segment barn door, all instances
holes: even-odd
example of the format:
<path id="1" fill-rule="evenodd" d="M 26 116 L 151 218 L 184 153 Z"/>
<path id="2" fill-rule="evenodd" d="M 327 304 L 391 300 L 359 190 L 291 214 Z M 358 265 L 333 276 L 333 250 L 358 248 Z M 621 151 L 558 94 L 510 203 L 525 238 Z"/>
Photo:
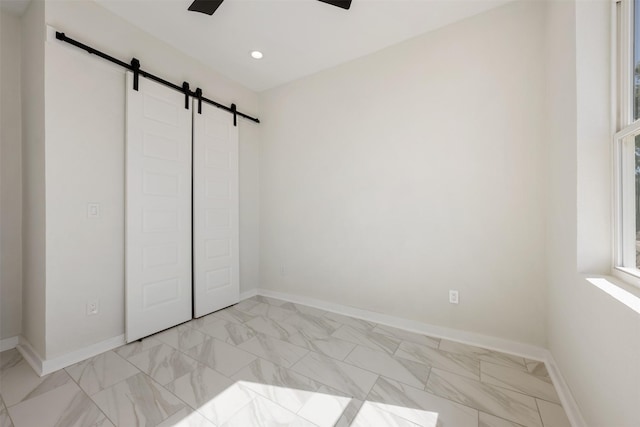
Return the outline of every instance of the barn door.
<path id="1" fill-rule="evenodd" d="M 126 150 L 126 264 L 125 272 L 126 286 L 126 341 L 130 342 L 192 319 L 192 245 L 191 233 L 192 215 L 191 211 L 192 183 L 192 111 L 185 109 L 184 95 L 140 76 L 138 91 L 133 90 L 133 74 L 127 73 L 126 115 L 127 119 Z"/>
<path id="2" fill-rule="evenodd" d="M 193 239 L 194 249 L 194 299 L 195 317 L 199 317 L 239 302 L 239 242 L 238 229 L 239 225 L 238 170 L 238 128 L 233 125 L 233 116 L 226 112 L 208 104 L 202 104 L 202 113 L 198 115 L 196 105 L 194 102 L 194 166 L 193 193 L 194 227 Z"/>

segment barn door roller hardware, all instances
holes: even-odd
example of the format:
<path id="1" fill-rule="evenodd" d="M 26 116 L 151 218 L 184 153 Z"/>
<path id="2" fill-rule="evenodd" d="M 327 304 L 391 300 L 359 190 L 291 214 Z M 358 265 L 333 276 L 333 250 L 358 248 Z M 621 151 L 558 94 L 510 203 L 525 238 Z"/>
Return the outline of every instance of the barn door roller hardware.
<path id="1" fill-rule="evenodd" d="M 199 87 L 196 91 L 191 91 L 189 83 L 185 82 L 180 86 L 172 83 L 166 80 L 141 69 L 139 59 L 133 58 L 129 64 L 66 36 L 64 32 L 56 32 L 56 39 L 63 41 L 113 63 L 133 72 L 134 76 L 134 90 L 138 90 L 139 75 L 185 94 L 185 108 L 189 109 L 188 102 L 190 96 L 198 98 L 198 113 L 201 113 L 201 103 L 204 102 L 233 114 L 234 118 L 234 126 L 237 126 L 237 116 L 250 120 L 256 123 L 260 123 L 259 119 L 237 111 L 236 105 L 227 106 L 202 96 L 202 91 Z"/>

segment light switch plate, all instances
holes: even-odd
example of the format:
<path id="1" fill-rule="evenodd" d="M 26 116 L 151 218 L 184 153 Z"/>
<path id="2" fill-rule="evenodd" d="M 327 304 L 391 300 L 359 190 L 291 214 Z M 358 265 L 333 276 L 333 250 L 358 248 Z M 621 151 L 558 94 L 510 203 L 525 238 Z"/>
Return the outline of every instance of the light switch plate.
<path id="1" fill-rule="evenodd" d="M 100 204 L 98 203 L 88 203 L 87 206 L 87 217 L 91 219 L 98 218 L 100 218 Z"/>
<path id="2" fill-rule="evenodd" d="M 459 294 L 457 290 L 450 290 L 449 293 L 449 302 L 452 304 L 458 304 L 459 302 Z"/>

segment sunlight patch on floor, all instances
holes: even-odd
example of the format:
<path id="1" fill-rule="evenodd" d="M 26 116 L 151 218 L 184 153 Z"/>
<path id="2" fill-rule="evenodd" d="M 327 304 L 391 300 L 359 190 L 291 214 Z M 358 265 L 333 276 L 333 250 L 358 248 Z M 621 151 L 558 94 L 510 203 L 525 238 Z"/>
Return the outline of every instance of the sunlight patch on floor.
<path id="1" fill-rule="evenodd" d="M 312 423 L 318 426 L 334 426 L 352 403 L 352 415 L 360 402 L 349 397 L 342 396 L 324 386 L 318 390 L 312 391 L 291 387 L 279 386 L 249 381 L 236 381 L 235 383 L 199 407 L 198 413 L 184 414 L 184 418 L 172 417 L 178 427 L 200 427 L 202 422 L 200 414 L 220 425 L 237 425 L 290 424 L 302 421 Z M 433 427 L 437 425 L 438 413 L 377 402 L 365 401 L 354 419 L 350 420 L 352 426 L 370 426 L 379 425 L 403 427 L 420 426 Z"/>
<path id="2" fill-rule="evenodd" d="M 424 410 L 404 407 L 369 401 L 365 401 L 357 415 L 352 425 L 353 427 L 376 426 L 413 426 L 415 425 L 427 427 L 437 427 L 438 413 Z"/>

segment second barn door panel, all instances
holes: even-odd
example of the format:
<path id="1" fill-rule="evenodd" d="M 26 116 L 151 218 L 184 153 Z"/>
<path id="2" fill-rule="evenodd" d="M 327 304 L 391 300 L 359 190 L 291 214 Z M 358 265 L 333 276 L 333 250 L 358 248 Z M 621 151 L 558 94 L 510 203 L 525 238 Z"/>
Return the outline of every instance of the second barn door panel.
<path id="1" fill-rule="evenodd" d="M 199 114 L 197 104 L 194 102 L 193 115 L 193 211 L 194 286 L 194 314 L 196 318 L 237 303 L 239 299 L 239 210 L 238 177 L 238 129 L 234 124 L 234 117 L 228 113 L 213 106 L 203 103 Z"/>

